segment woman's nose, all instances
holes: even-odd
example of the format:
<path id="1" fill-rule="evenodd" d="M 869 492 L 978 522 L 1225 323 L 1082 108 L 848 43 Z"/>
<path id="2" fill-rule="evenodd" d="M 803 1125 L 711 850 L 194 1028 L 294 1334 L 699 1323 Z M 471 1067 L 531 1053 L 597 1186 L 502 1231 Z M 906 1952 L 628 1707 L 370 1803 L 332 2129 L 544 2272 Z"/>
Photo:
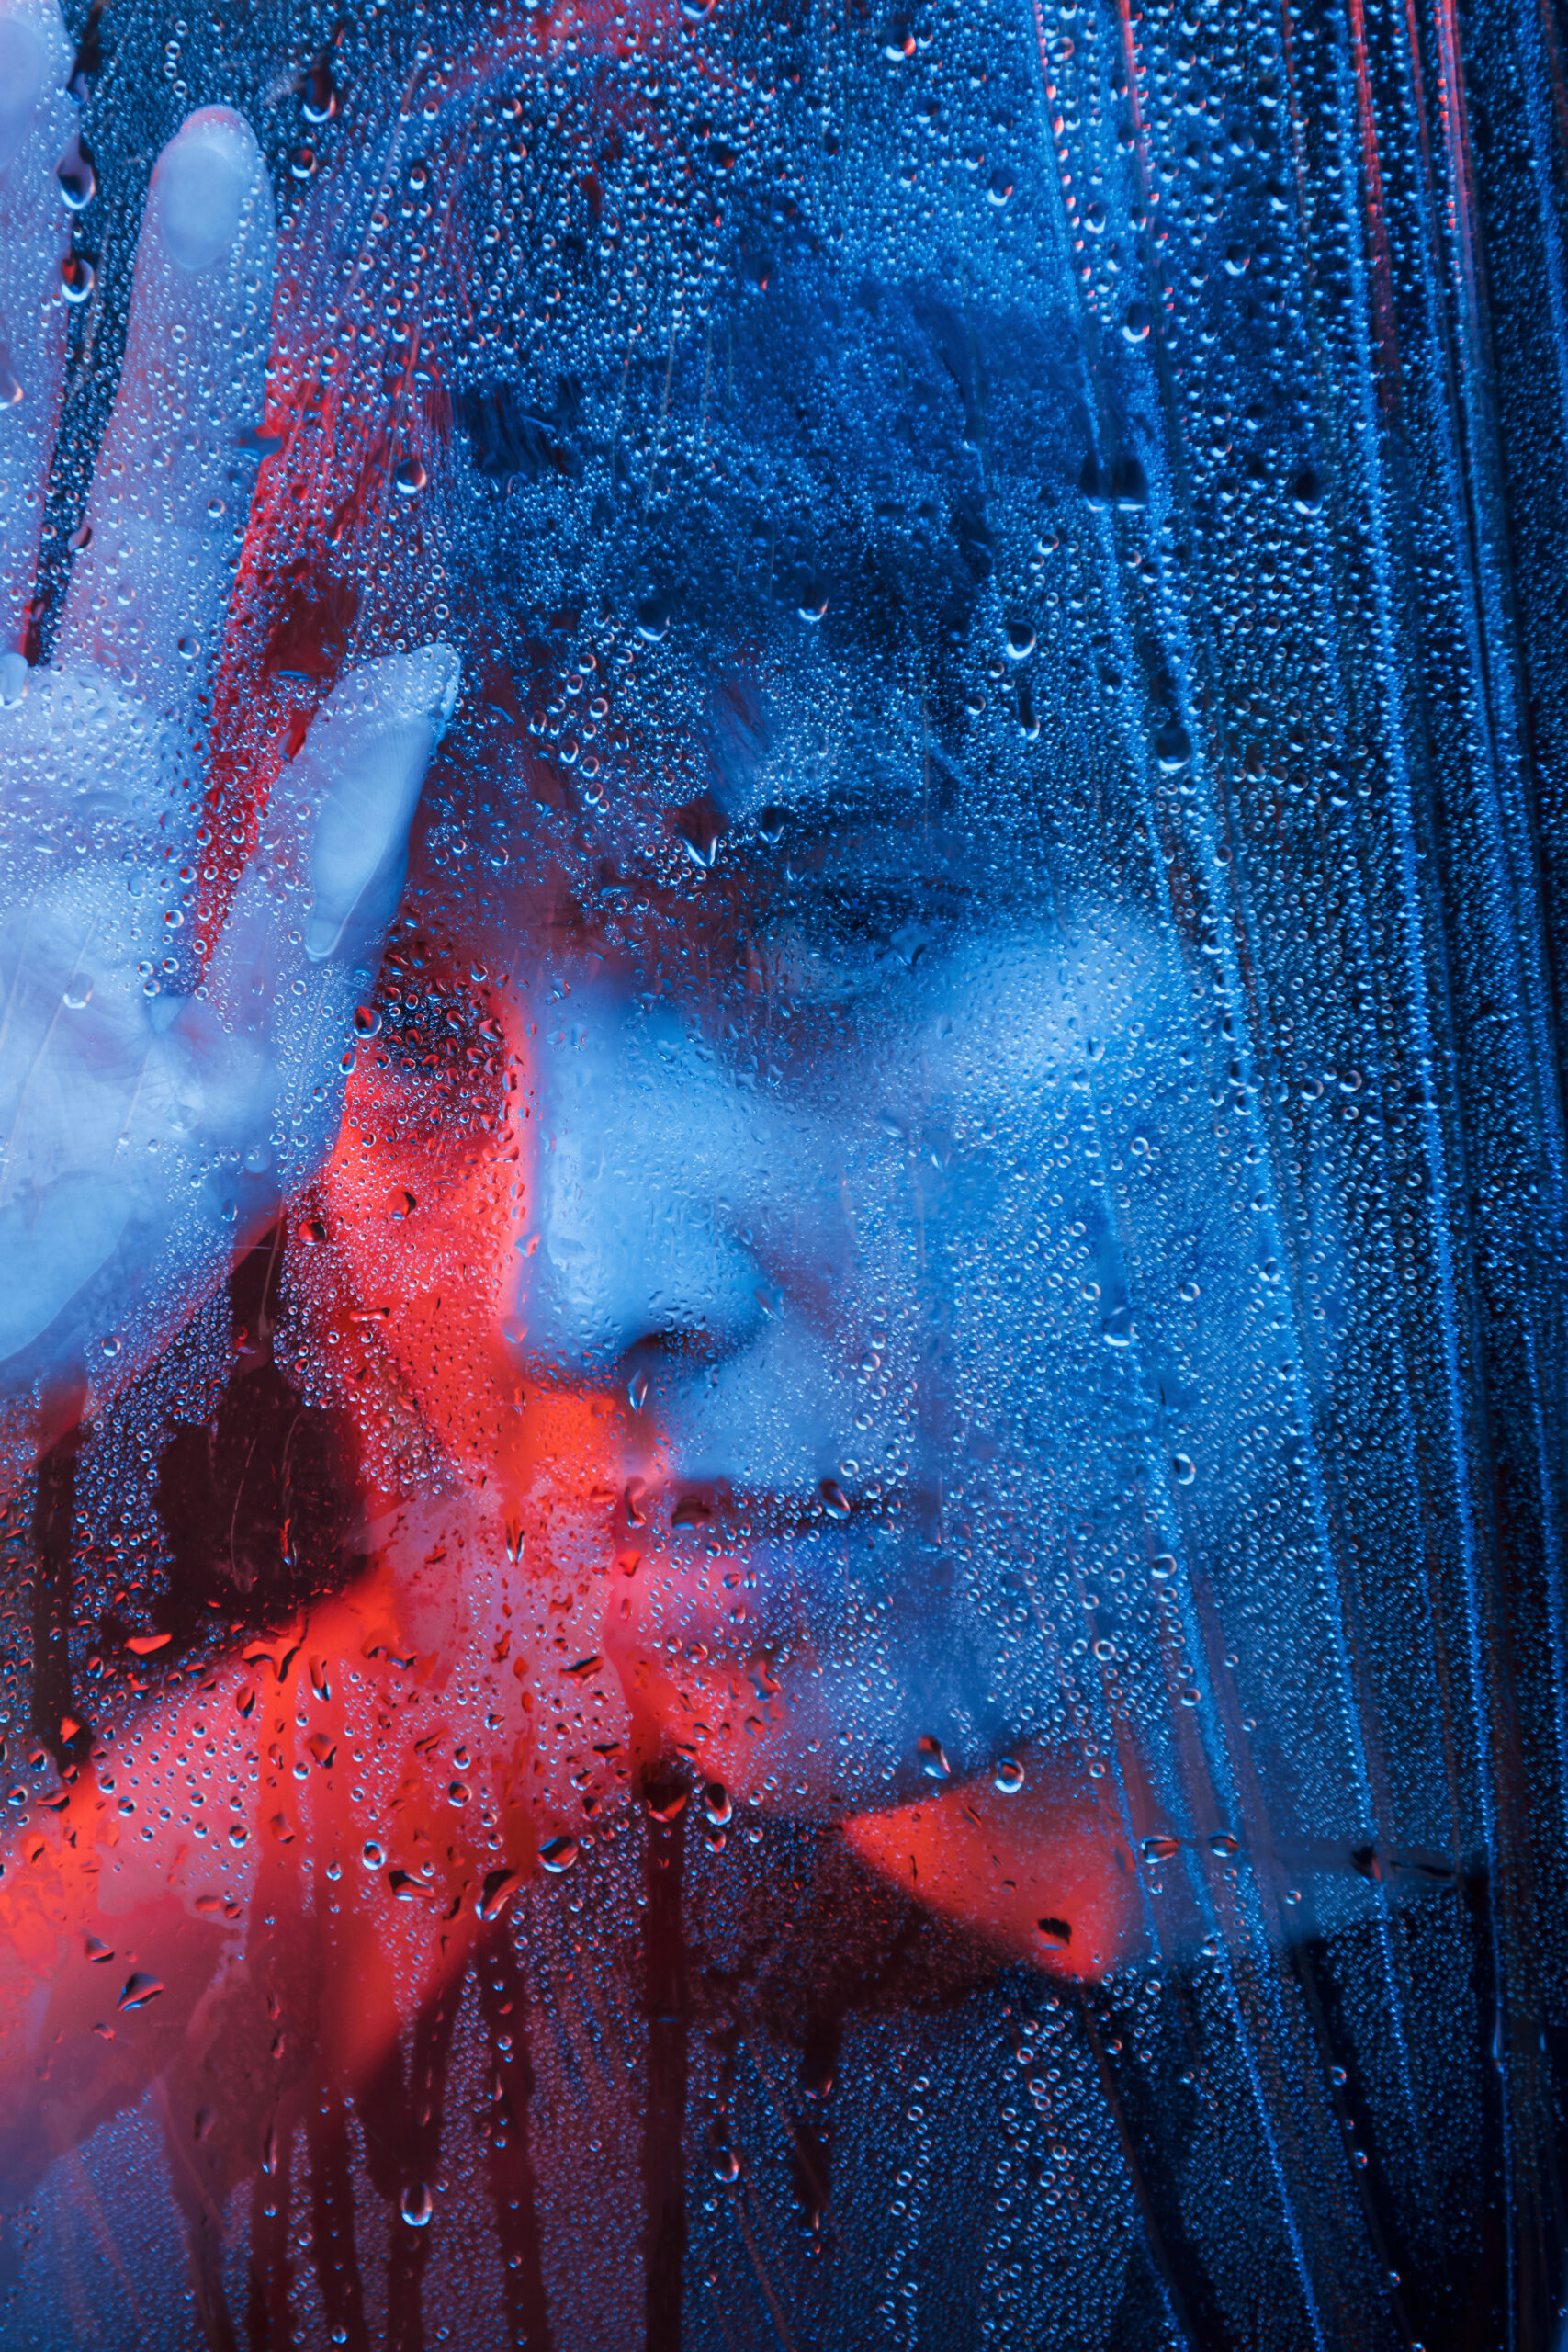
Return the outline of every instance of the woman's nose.
<path id="1" fill-rule="evenodd" d="M 517 1285 L 503 1312 L 525 1330 L 524 1347 L 566 1376 L 604 1378 L 639 1349 L 725 1353 L 747 1339 L 761 1315 L 761 1275 L 747 1244 L 747 1208 L 765 1159 L 748 1095 L 679 1021 L 604 990 L 574 995 L 536 1039 L 531 1215 L 519 1243 Z"/>

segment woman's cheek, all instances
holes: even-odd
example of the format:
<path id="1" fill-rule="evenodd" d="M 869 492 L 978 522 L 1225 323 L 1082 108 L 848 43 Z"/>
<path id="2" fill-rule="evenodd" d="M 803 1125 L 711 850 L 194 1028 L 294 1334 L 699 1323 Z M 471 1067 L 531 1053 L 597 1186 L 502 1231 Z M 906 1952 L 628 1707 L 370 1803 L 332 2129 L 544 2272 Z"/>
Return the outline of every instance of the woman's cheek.
<path id="1" fill-rule="evenodd" d="M 337 1145 L 320 1183 L 329 1238 L 347 1277 L 351 1317 L 361 1329 L 339 1334 L 342 1340 L 372 1336 L 378 1353 L 390 1359 L 426 1427 L 453 1458 L 483 1464 L 493 1456 L 521 1386 L 499 1327 L 498 1307 L 511 1273 L 524 1178 L 513 1148 L 493 1135 L 468 1139 L 468 1149 L 455 1152 L 446 1132 L 411 1133 L 402 1088 L 373 1071 L 352 1080 Z"/>

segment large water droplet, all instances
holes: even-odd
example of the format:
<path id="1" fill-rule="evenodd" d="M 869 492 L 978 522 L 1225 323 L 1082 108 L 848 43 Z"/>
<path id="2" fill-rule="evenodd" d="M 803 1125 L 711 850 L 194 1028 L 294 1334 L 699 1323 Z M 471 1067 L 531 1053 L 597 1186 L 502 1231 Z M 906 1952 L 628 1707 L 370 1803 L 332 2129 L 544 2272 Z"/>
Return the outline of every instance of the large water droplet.
<path id="1" fill-rule="evenodd" d="M 301 96 L 304 119 L 314 125 L 325 123 L 336 116 L 338 97 L 329 64 L 324 57 L 317 60 L 307 71 Z"/>
<path id="2" fill-rule="evenodd" d="M 1156 760 L 1162 773 L 1171 775 L 1179 773 L 1190 764 L 1192 755 L 1191 741 L 1185 728 L 1179 719 L 1170 718 L 1156 737 L 1155 748 Z"/>
<path id="3" fill-rule="evenodd" d="M 77 134 L 57 166 L 57 175 L 63 202 L 72 212 L 81 212 L 91 203 L 97 191 L 97 181 L 94 162 L 89 150 Z"/>
<path id="4" fill-rule="evenodd" d="M 433 2199 L 428 2186 L 421 2181 L 410 2185 L 404 2191 L 400 2204 L 401 2218 L 411 2228 L 423 2228 L 428 2225 L 433 2214 Z"/>

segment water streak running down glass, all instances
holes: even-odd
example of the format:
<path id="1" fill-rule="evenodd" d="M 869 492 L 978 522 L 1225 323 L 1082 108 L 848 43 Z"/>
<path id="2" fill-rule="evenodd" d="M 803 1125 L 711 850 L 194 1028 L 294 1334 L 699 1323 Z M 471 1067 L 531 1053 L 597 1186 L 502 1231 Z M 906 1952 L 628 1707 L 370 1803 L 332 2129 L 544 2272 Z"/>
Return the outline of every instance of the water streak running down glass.
<path id="1" fill-rule="evenodd" d="M 1568 71 L 1551 6 L 1019 0 L 880 12 L 831 0 L 352 0 L 340 10 L 0 0 L 0 2347 L 528 2346 L 528 2352 L 1555 2352 L 1564 2338 L 1568 1673 L 1562 989 L 1568 775 Z"/>

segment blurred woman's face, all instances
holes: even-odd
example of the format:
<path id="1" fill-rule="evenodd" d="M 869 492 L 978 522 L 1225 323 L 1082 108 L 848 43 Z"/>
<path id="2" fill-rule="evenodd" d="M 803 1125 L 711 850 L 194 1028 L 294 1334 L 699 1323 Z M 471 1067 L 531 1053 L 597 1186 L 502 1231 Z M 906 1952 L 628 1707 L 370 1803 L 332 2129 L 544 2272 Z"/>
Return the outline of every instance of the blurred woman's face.
<path id="1" fill-rule="evenodd" d="M 1275 1319 L 1246 1223 L 1247 1162 L 1192 1091 L 1184 966 L 1134 909 L 1103 901 L 1054 909 L 1036 881 L 1021 891 L 964 815 L 878 796 L 741 810 L 727 829 L 699 808 L 663 812 L 688 874 L 604 858 L 592 890 L 543 882 L 458 952 L 405 932 L 382 978 L 378 1034 L 362 1047 L 324 1207 L 380 1355 L 451 1463 L 522 1590 L 570 1614 L 562 1659 L 596 1694 L 559 1801 L 599 1803 L 628 1754 L 677 1765 L 740 1803 L 852 1823 L 873 1860 L 945 1810 L 986 1841 L 991 1902 L 1028 1915 L 1010 1941 L 1063 1947 L 1083 1908 L 1074 1963 L 1108 1962 L 1131 1937 L 1131 1840 L 1159 1825 L 1196 1669 L 1177 1592 L 1180 1507 L 1205 1461 L 1209 1522 L 1233 1546 L 1268 1498 L 1223 1465 L 1239 1395 L 1255 1381 Z M 1011 1894 L 1020 1845 L 1053 1848 L 1054 1893 Z"/>

